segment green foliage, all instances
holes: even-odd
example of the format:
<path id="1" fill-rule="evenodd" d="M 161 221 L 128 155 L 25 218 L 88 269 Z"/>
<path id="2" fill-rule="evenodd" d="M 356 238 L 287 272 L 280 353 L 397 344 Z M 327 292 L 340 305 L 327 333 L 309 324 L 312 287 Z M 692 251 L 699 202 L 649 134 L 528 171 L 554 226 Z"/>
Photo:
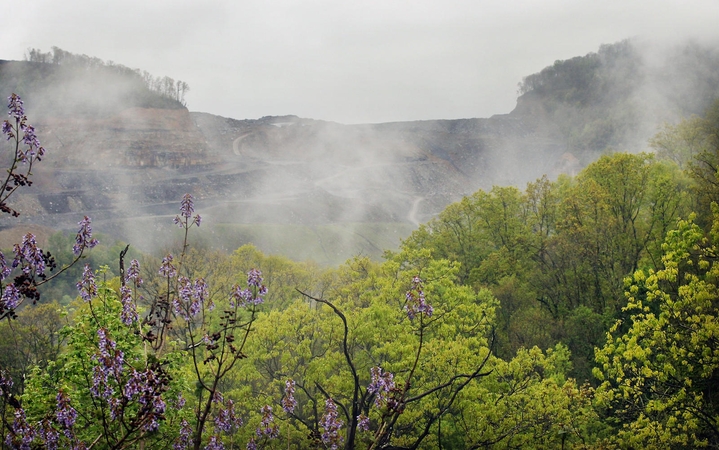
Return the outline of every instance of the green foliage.
<path id="1" fill-rule="evenodd" d="M 706 110 L 703 117 L 695 116 L 684 120 L 676 125 L 666 125 L 650 142 L 660 156 L 677 162 L 680 166 L 685 168 L 694 183 L 694 210 L 699 214 L 697 222 L 708 228 L 712 221 L 710 206 L 711 202 L 719 202 L 719 125 L 719 100 L 715 100 L 711 106 Z"/>
<path id="2" fill-rule="evenodd" d="M 82 264 L 76 264 L 56 277 L 52 282 L 41 287 L 42 301 L 55 301 L 63 305 L 69 304 L 77 295 L 76 283 L 82 276 L 84 264 L 88 264 L 92 267 L 109 267 L 106 276 L 111 278 L 119 273 L 118 256 L 127 244 L 120 241 L 112 241 L 109 235 L 97 234 L 98 244 L 81 259 Z M 46 249 L 55 259 L 58 269 L 69 265 L 75 259 L 72 249 L 75 242 L 75 235 L 65 232 L 56 232 L 49 237 Z M 140 258 L 143 256 L 131 246 L 126 258 Z"/>
<path id="3" fill-rule="evenodd" d="M 456 285 L 457 266 L 444 261 L 429 260 L 422 267 L 397 260 L 378 265 L 365 259 L 359 259 L 340 269 L 334 276 L 343 280 L 324 294 L 346 315 L 349 327 L 348 350 L 358 374 L 363 393 L 370 380 L 370 368 L 376 366 L 395 373 L 398 386 L 406 383 L 422 341 L 419 364 L 413 373 L 408 398 L 446 382 L 456 375 L 473 372 L 487 356 L 488 335 L 494 309 L 494 301 L 486 290 L 476 297 L 469 289 Z M 250 397 L 256 399 L 253 410 L 258 412 L 260 404 L 267 395 L 276 395 L 285 379 L 292 378 L 302 392 L 295 416 L 294 435 L 301 439 L 301 430 L 317 430 L 324 397 L 328 394 L 345 412 L 345 424 L 353 419 L 346 415 L 352 403 L 353 380 L 342 349 L 343 324 L 330 308 L 313 301 L 299 300 L 284 310 L 276 310 L 257 318 L 257 331 L 250 340 L 248 352 L 256 370 L 243 372 L 241 385 L 257 386 Z M 431 395 L 409 403 L 394 427 L 393 442 L 400 446 L 417 440 L 430 420 L 429 412 L 441 410 L 448 399 L 438 395 Z M 418 273 L 426 280 L 425 293 L 436 310 L 423 329 L 408 319 L 403 307 L 410 279 Z M 364 410 L 375 424 L 382 420 L 379 410 Z M 423 260 L 422 256 L 408 254 L 409 259 Z M 361 435 L 359 440 L 368 442 L 370 435 Z"/>
<path id="4" fill-rule="evenodd" d="M 456 423 L 459 432 L 466 435 L 473 448 L 533 448 L 544 449 L 567 448 L 589 448 L 601 425 L 592 405 L 593 389 L 586 385 L 580 386 L 572 379 L 565 379 L 569 366 L 569 353 L 566 347 L 559 345 L 545 353 L 535 347 L 528 350 L 521 350 L 509 361 L 497 360 L 493 373 L 480 384 L 470 389 L 474 397 L 467 405 L 468 411 L 463 415 L 453 416 L 450 420 Z"/>
<path id="5" fill-rule="evenodd" d="M 199 450 L 213 435 L 233 449 L 256 438 L 260 446 L 320 447 L 325 400 L 331 398 L 337 404 L 347 448 L 475 448 L 716 447 L 719 416 L 716 409 L 717 341 L 719 206 L 709 234 L 691 220 L 677 222 L 694 204 L 691 194 L 713 195 L 710 169 L 709 113 L 700 146 L 675 150 L 685 137 L 681 129 L 668 128 L 656 140 L 669 149 L 663 154 L 693 171 L 696 188 L 692 193 L 678 165 L 646 154 L 603 155 L 574 178 L 540 179 L 522 191 L 513 187 L 497 187 L 468 196 L 419 229 L 381 264 L 360 256 L 333 270 L 264 254 L 252 246 L 242 246 L 231 254 L 180 247 L 176 275 L 157 278 L 159 261 L 143 257 L 145 302 L 132 291 L 144 321 L 129 327 L 121 323 L 120 281 L 105 268 L 98 298 L 89 303 L 71 302 L 69 289 L 81 274 L 66 272 L 52 296 L 65 298 L 68 326 L 58 334 L 59 305 L 44 305 L 22 311 L 17 321 L 0 323 L 0 365 L 28 379 L 21 396 L 30 422 L 54 415 L 58 390 L 66 394 L 79 413 L 76 440 L 108 447 L 166 448 L 176 440 L 182 418 L 192 423 L 191 445 Z M 92 392 L 100 347 L 98 330 L 104 330 L 124 354 L 126 371 L 157 368 L 170 379 L 162 394 L 168 406 L 158 432 L 141 427 L 147 417 L 138 403 L 128 403 L 120 420 L 112 416 L 110 402 Z M 261 269 L 267 290 L 264 302 L 239 304 L 243 273 Z M 211 286 L 197 314 L 175 307 L 184 289 L 197 289 L 198 277 Z M 368 389 L 376 366 L 394 374 L 393 405 Z M 246 425 L 226 433 L 214 426 L 231 399 Z M 271 405 L 282 442 L 275 444 L 257 435 Z M 59 233 L 51 238 L 50 249 L 61 264 L 70 257 L 71 238 Z M 123 244 L 95 248 L 87 262 L 114 264 Z M 416 281 L 434 311 L 407 315 Z M 286 380 L 295 380 L 297 406 L 292 413 L 281 412 Z M 603 382 L 596 391 L 587 384 L 595 356 L 599 367 L 593 373 Z M 359 414 L 370 418 L 370 431 L 357 430 Z M 108 384 L 121 391 L 127 380 L 120 374 Z M 188 400 L 184 409 L 173 408 L 180 393 Z M 704 182 L 695 171 L 702 163 L 704 167 Z M 575 68 L 590 74 L 591 64 Z"/>
<path id="6" fill-rule="evenodd" d="M 459 263 L 459 282 L 473 286 L 476 291 L 487 287 L 500 302 L 498 312 L 498 355 L 508 359 L 519 349 L 537 345 L 545 349 L 563 341 L 571 348 L 574 364 L 573 375 L 589 380 L 593 357 L 593 346 L 599 344 L 612 319 L 620 315 L 623 305 L 623 278 L 641 267 L 656 267 L 660 261 L 661 243 L 667 231 L 673 227 L 678 216 L 685 215 L 688 195 L 684 177 L 674 165 L 656 161 L 651 155 L 619 153 L 605 156 L 591 164 L 574 179 L 562 178 L 552 183 L 546 177 L 529 184 L 524 193 L 515 188 L 494 188 L 488 192 L 480 191 L 450 206 L 437 217 L 411 235 L 401 246 L 406 250 L 427 249 L 434 258 L 445 258 Z M 583 328 L 577 324 L 579 320 L 591 320 L 591 326 Z"/>
<path id="7" fill-rule="evenodd" d="M 680 222 L 678 228 L 668 234 L 664 247 L 663 266 L 657 270 L 637 271 L 627 282 L 627 312 L 631 313 L 624 334 L 621 321 L 613 327 L 604 347 L 596 352 L 598 367 L 595 375 L 604 381 L 597 394 L 599 404 L 607 408 L 617 427 L 617 440 L 626 447 L 683 448 L 715 447 L 719 441 L 719 410 L 717 406 L 716 387 L 719 380 L 719 353 L 717 343 L 719 336 L 719 308 L 717 283 L 719 271 L 716 260 L 719 238 L 719 210 L 715 207 L 712 233 L 707 239 L 700 228 L 690 220 Z"/>
<path id="8" fill-rule="evenodd" d="M 98 286 L 98 298 L 90 302 L 83 302 L 79 299 L 70 306 L 70 325 L 64 327 L 61 333 L 66 343 L 62 353 L 43 370 L 38 365 L 28 379 L 22 400 L 29 423 L 39 422 L 56 409 L 58 392 L 64 392 L 71 400 L 71 406 L 79 412 L 72 437 L 68 439 L 67 446 L 78 442 L 95 443 L 107 448 L 126 448 L 133 445 L 138 445 L 148 448 L 162 448 L 166 442 L 172 442 L 177 435 L 181 413 L 172 404 L 181 392 L 188 392 L 184 380 L 178 377 L 171 380 L 164 396 L 168 404 L 162 425 L 158 431 L 144 430 L 143 426 L 148 422 L 140 402 L 128 402 L 120 417 L 113 416 L 111 402 L 101 396 L 93 394 L 94 378 L 98 363 L 96 359 L 101 351 L 97 332 L 102 328 L 124 356 L 122 372 L 110 377 L 108 386 L 118 393 L 126 392 L 125 384 L 133 369 L 141 372 L 154 365 L 166 373 L 171 373 L 177 369 L 181 359 L 178 354 L 169 353 L 159 360 L 149 352 L 136 328 L 125 326 L 120 319 L 121 304 L 118 298 L 119 280 L 116 278 Z"/>
<path id="9" fill-rule="evenodd" d="M 15 382 L 14 389 L 14 394 L 21 394 L 24 389 L 24 382 L 33 368 L 45 369 L 51 363 L 56 360 L 61 350 L 63 341 L 60 331 L 66 319 L 62 315 L 62 308 L 56 303 L 48 303 L 22 309 L 15 320 L 0 322 L 0 366 L 9 372 Z"/>

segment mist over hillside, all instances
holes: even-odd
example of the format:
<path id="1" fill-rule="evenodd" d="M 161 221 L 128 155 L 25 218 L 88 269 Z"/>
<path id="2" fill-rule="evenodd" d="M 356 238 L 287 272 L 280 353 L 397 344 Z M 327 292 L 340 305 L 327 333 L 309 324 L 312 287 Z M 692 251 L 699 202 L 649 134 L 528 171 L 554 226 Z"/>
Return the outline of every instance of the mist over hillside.
<path id="1" fill-rule="evenodd" d="M 36 185 L 17 196 L 15 207 L 21 212 L 20 222 L 71 230 L 84 213 L 92 217 L 97 231 L 112 234 L 147 250 L 170 244 L 176 237 L 171 222 L 184 192 L 191 192 L 204 219 L 201 237 L 207 244 L 231 250 L 249 240 L 265 251 L 334 264 L 359 253 L 374 256 L 395 245 L 419 223 L 427 221 L 454 200 L 491 185 L 522 185 L 543 175 L 573 174 L 604 152 L 614 150 L 640 151 L 662 123 L 702 112 L 719 93 L 719 48 L 688 43 L 667 48 L 635 40 L 602 46 L 597 52 L 559 62 L 521 80 L 517 107 L 510 113 L 481 118 L 351 125 L 287 116 L 242 121 L 188 110 L 179 102 L 153 93 L 134 75 L 104 67 L 88 70 L 62 64 L 0 61 L 0 86 L 8 95 L 14 91 L 26 99 L 26 110 L 49 154 L 34 170 Z M 17 219 L 1 218 L 0 227 L 18 226 Z"/>

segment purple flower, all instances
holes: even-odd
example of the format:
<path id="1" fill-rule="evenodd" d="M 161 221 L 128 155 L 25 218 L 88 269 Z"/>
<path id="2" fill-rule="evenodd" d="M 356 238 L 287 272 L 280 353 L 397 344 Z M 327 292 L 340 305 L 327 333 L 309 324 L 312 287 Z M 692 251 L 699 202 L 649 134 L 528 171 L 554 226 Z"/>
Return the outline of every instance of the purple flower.
<path id="1" fill-rule="evenodd" d="M 142 372 L 133 369 L 122 391 L 124 399 L 123 405 L 135 399 L 143 407 L 139 410 L 144 414 L 143 421 L 141 428 L 144 431 L 153 431 L 159 429 L 159 420 L 163 420 L 167 405 L 160 395 L 164 388 L 162 379 L 151 367 Z"/>
<path id="2" fill-rule="evenodd" d="M 0 299 L 0 311 L 7 310 L 14 310 L 19 304 L 21 300 L 21 296 L 19 291 L 14 284 L 10 284 L 5 287 L 5 289 Z"/>
<path id="3" fill-rule="evenodd" d="M 294 410 L 297 405 L 297 401 L 294 397 L 295 389 L 295 383 L 292 379 L 288 379 L 285 384 L 285 396 L 282 400 L 282 406 L 284 411 L 288 414 L 293 414 Z"/>
<path id="4" fill-rule="evenodd" d="M 254 437 L 251 437 L 246 446 L 246 450 L 257 450 L 257 445 L 254 439 Z"/>
<path id="5" fill-rule="evenodd" d="M 242 289 L 239 285 L 235 285 L 231 295 L 230 304 L 233 308 L 237 304 L 242 307 L 246 307 L 250 305 L 258 305 L 264 302 L 264 297 L 267 293 L 267 288 L 262 283 L 263 279 L 259 270 L 255 269 L 251 269 L 248 273 L 247 278 L 248 289 Z"/>
<path id="6" fill-rule="evenodd" d="M 186 193 L 183 197 L 180 208 L 180 215 L 176 216 L 173 222 L 181 228 L 188 226 L 188 222 L 191 217 L 194 210 L 194 204 L 192 194 Z M 201 218 L 199 214 L 195 215 L 192 221 L 189 225 L 190 226 L 194 224 L 199 227 L 201 222 Z"/>
<path id="7" fill-rule="evenodd" d="M 4 397 L 10 394 L 11 389 L 13 385 L 13 381 L 8 372 L 4 370 L 0 370 L 0 397 Z"/>
<path id="8" fill-rule="evenodd" d="M 79 291 L 82 298 L 86 301 L 90 301 L 93 297 L 97 296 L 97 288 L 95 282 L 95 278 L 92 270 L 89 264 L 86 264 L 83 272 L 83 276 L 82 280 L 76 283 L 77 288 Z"/>
<path id="9" fill-rule="evenodd" d="M 198 314 L 208 297 L 209 293 L 207 284 L 203 278 L 199 278 L 192 282 L 188 277 L 180 276 L 178 279 L 179 288 L 178 289 L 178 298 L 173 299 L 173 307 L 176 314 L 182 317 L 187 321 Z M 214 305 L 210 304 L 208 308 L 212 309 Z"/>
<path id="10" fill-rule="evenodd" d="M 6 261 L 4 254 L 0 251 L 0 280 L 3 280 L 7 278 L 10 274 L 12 270 L 7 264 Z"/>
<path id="11" fill-rule="evenodd" d="M 130 288 L 126 286 L 122 286 L 120 290 L 120 294 L 122 306 L 121 319 L 124 324 L 128 326 L 137 321 L 139 317 L 132 299 L 132 292 Z"/>
<path id="12" fill-rule="evenodd" d="M 15 129 L 10 123 L 8 120 L 4 120 L 2 124 L 2 133 L 7 136 L 5 140 L 9 140 L 15 137 Z"/>
<path id="13" fill-rule="evenodd" d="M 218 435 L 214 435 L 210 437 L 210 438 L 207 445 L 205 446 L 204 450 L 224 450 L 224 446 L 220 439 Z"/>
<path id="14" fill-rule="evenodd" d="M 37 245 L 35 237 L 32 233 L 27 233 L 23 238 L 21 245 L 15 244 L 14 248 L 15 257 L 12 264 L 13 268 L 21 266 L 24 274 L 29 275 L 33 272 L 38 275 L 44 274 L 45 268 L 45 259 L 41 249 Z"/>
<path id="15" fill-rule="evenodd" d="M 70 397 L 61 390 L 57 393 L 56 400 L 57 405 L 56 414 L 57 422 L 63 429 L 71 429 L 74 425 L 77 418 L 77 412 L 70 404 Z"/>
<path id="16" fill-rule="evenodd" d="M 58 448 L 59 434 L 53 427 L 49 420 L 46 419 L 39 423 L 36 431 L 38 436 L 43 444 L 46 450 L 57 450 Z M 73 435 L 68 432 L 71 436 Z"/>
<path id="17" fill-rule="evenodd" d="M 109 383 L 109 377 L 119 378 L 123 370 L 124 354 L 121 350 L 116 349 L 116 343 L 107 336 L 107 329 L 101 328 L 97 330 L 98 338 L 98 352 L 91 358 L 99 364 L 93 368 L 93 385 L 90 390 L 94 396 L 108 399 L 113 395 L 114 390 Z"/>
<path id="18" fill-rule="evenodd" d="M 142 430 L 147 431 L 155 431 L 159 428 L 159 424 L 158 420 L 162 418 L 164 413 L 166 409 L 166 404 L 159 395 L 153 395 L 150 393 L 146 392 L 145 397 L 151 396 L 151 408 L 148 414 L 149 420 L 142 426 Z"/>
<path id="19" fill-rule="evenodd" d="M 201 304 L 205 303 L 209 296 L 209 289 L 207 284 L 204 278 L 199 278 L 195 280 L 193 286 L 193 290 L 192 295 L 195 300 Z"/>
<path id="20" fill-rule="evenodd" d="M 220 408 L 214 420 L 216 431 L 218 433 L 222 432 L 229 433 L 234 429 L 232 428 L 238 429 L 241 427 L 243 422 L 241 418 L 237 416 L 233 400 L 228 400 L 226 407 Z"/>
<path id="21" fill-rule="evenodd" d="M 137 287 L 144 282 L 140 276 L 140 265 L 137 259 L 134 259 L 130 261 L 130 266 L 127 271 L 127 275 L 126 280 L 133 280 Z"/>
<path id="22" fill-rule="evenodd" d="M 173 450 L 183 450 L 187 449 L 188 445 L 191 441 L 192 429 L 189 423 L 184 419 L 181 422 L 181 426 L 178 438 L 175 441 L 173 445 Z"/>
<path id="23" fill-rule="evenodd" d="M 332 450 L 337 450 L 343 441 L 343 437 L 339 435 L 339 431 L 343 425 L 345 423 L 339 419 L 336 405 L 332 399 L 328 398 L 325 404 L 325 411 L 320 423 L 320 425 L 324 430 L 321 436 L 322 442 Z"/>
<path id="24" fill-rule="evenodd" d="M 17 120 L 21 120 L 24 115 L 25 115 L 24 110 L 24 103 L 21 99 L 21 97 L 13 93 L 8 99 L 8 107 L 9 111 L 8 115 L 16 119 Z"/>
<path id="25" fill-rule="evenodd" d="M 28 125 L 23 128 L 24 133 L 23 140 L 24 143 L 32 147 L 40 147 L 40 144 L 36 136 L 34 126 Z"/>
<path id="26" fill-rule="evenodd" d="M 393 374 L 390 372 L 384 372 L 381 367 L 377 366 L 371 368 L 371 381 L 366 390 L 371 394 L 376 394 L 375 403 L 376 407 L 381 407 L 386 401 L 389 393 L 395 388 L 395 384 L 393 380 Z"/>
<path id="27" fill-rule="evenodd" d="M 183 197 L 180 208 L 181 216 L 185 218 L 190 218 L 194 210 L 194 204 L 192 194 L 186 193 Z"/>
<path id="28" fill-rule="evenodd" d="M 145 384 L 145 377 L 141 373 L 134 369 L 133 370 L 128 380 L 125 385 L 123 394 L 126 399 L 129 400 L 141 393 Z"/>
<path id="29" fill-rule="evenodd" d="M 181 392 L 180 392 L 175 402 L 175 409 L 179 410 L 183 408 L 185 406 L 186 400 L 183 396 Z"/>
<path id="30" fill-rule="evenodd" d="M 173 450 L 186 450 L 191 441 L 192 429 L 189 423 L 183 418 L 180 424 L 181 425 L 178 437 L 175 440 L 173 444 Z"/>
<path id="31" fill-rule="evenodd" d="M 433 313 L 433 307 L 426 302 L 425 296 L 423 290 L 423 284 L 418 275 L 413 278 L 411 289 L 406 292 L 406 297 L 405 310 L 407 313 L 409 319 L 412 320 L 419 314 L 424 314 L 428 317 L 431 317 Z"/>
<path id="32" fill-rule="evenodd" d="M 98 243 L 97 239 L 92 238 L 92 234 L 91 219 L 85 215 L 82 221 L 78 222 L 79 228 L 76 237 L 76 243 L 73 247 L 73 253 L 78 256 L 87 248 L 94 248 Z"/>
<path id="33" fill-rule="evenodd" d="M 164 277 L 171 278 L 176 277 L 177 273 L 175 266 L 172 264 L 173 258 L 172 254 L 168 254 L 163 260 L 161 266 L 159 270 L 159 274 Z"/>
<path id="34" fill-rule="evenodd" d="M 16 450 L 31 450 L 31 444 L 35 436 L 35 429 L 29 424 L 27 422 L 24 410 L 21 408 L 17 408 L 14 413 L 15 418 L 10 428 L 11 432 L 6 435 L 5 444 L 10 448 Z"/>
<path id="35" fill-rule="evenodd" d="M 260 270 L 252 268 L 248 273 L 247 276 L 247 282 L 249 286 L 260 287 L 262 284 L 263 278 Z"/>
<path id="36" fill-rule="evenodd" d="M 221 404 L 224 403 L 224 398 L 222 394 L 219 390 L 215 390 L 215 391 L 213 394 L 212 402 Z"/>
<path id="37" fill-rule="evenodd" d="M 279 430 L 278 426 L 274 422 L 274 417 L 272 411 L 272 407 L 268 405 L 262 407 L 261 411 L 263 415 L 260 425 L 256 430 L 256 435 L 259 437 L 266 436 L 271 439 L 275 438 L 279 436 Z"/>
<path id="38" fill-rule="evenodd" d="M 357 427 L 359 431 L 363 431 L 364 432 L 369 431 L 370 426 L 370 422 L 369 417 L 365 416 L 364 414 L 360 414 L 357 418 Z"/>
<path id="39" fill-rule="evenodd" d="M 41 146 L 39 141 L 36 136 L 34 127 L 30 125 L 25 125 L 24 119 L 20 123 L 20 127 L 24 133 L 22 142 L 29 146 L 25 150 L 20 152 L 18 155 L 21 161 L 25 163 L 33 162 L 37 157 L 38 161 L 44 155 L 45 149 Z"/>

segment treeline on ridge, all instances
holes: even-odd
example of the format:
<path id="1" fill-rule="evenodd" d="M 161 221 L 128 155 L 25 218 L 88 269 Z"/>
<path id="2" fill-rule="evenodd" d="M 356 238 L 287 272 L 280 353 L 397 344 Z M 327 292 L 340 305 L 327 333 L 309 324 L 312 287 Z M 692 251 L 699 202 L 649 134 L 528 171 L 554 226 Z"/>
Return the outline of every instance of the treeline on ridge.
<path id="1" fill-rule="evenodd" d="M 147 89 L 153 92 L 186 106 L 185 94 L 191 89 L 186 82 L 166 76 L 155 76 L 144 70 L 130 68 L 124 65 L 81 54 L 75 54 L 53 46 L 50 52 L 43 52 L 39 49 L 30 48 L 26 51 L 25 60 L 30 62 L 47 63 L 57 65 L 67 65 L 91 70 L 101 68 L 105 68 L 122 75 L 141 79 Z"/>

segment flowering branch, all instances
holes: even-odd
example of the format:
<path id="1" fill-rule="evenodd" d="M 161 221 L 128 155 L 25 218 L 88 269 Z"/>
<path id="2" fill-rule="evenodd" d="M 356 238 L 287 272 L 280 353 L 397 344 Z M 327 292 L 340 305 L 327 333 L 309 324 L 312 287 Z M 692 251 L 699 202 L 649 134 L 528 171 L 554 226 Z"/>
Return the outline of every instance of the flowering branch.
<path id="1" fill-rule="evenodd" d="M 11 215 L 15 217 L 19 216 L 19 212 L 13 209 L 7 205 L 7 200 L 19 187 L 32 185 L 30 178 L 32 166 L 35 161 L 40 161 L 45 152 L 36 136 L 34 127 L 28 124 L 24 109 L 24 103 L 19 96 L 13 93 L 8 99 L 8 105 L 10 120 L 2 121 L 2 132 L 8 141 L 14 140 L 14 153 L 12 162 L 9 169 L 7 169 L 8 174 L 0 188 L 0 211 Z M 16 172 L 20 163 L 27 164 L 27 169 L 20 173 Z M 28 148 L 21 148 L 21 141 Z"/>

